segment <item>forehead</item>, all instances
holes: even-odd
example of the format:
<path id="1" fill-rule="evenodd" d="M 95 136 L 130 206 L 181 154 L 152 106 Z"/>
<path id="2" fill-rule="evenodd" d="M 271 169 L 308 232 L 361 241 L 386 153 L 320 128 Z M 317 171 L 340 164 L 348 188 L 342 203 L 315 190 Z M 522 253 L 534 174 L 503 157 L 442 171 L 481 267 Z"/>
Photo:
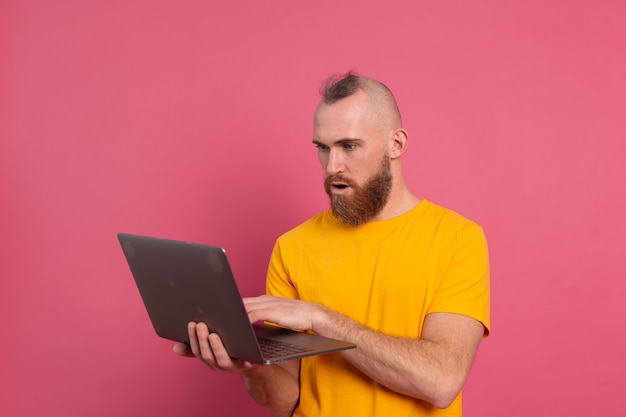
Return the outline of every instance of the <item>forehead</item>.
<path id="1" fill-rule="evenodd" d="M 345 138 L 360 138 L 364 139 L 372 134 L 371 132 L 375 125 L 374 120 L 367 116 L 368 110 L 367 94 L 359 90 L 357 93 L 331 104 L 325 104 L 322 100 L 319 104 L 316 110 L 314 118 L 314 131 L 315 139 L 322 140 L 339 140 Z"/>

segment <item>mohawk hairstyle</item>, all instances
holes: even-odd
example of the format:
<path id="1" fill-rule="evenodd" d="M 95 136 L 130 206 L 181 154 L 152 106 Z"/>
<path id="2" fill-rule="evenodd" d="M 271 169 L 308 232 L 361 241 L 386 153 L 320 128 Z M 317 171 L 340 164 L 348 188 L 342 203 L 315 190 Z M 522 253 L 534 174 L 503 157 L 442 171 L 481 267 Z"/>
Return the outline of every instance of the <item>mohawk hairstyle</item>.
<path id="1" fill-rule="evenodd" d="M 355 94 L 358 90 L 362 90 L 367 94 L 370 105 L 374 105 L 378 107 L 379 111 L 386 108 L 387 115 L 399 128 L 402 124 L 402 120 L 398 106 L 394 96 L 390 89 L 384 84 L 379 81 L 370 78 L 359 76 L 353 70 L 345 74 L 340 74 L 332 75 L 324 80 L 320 89 L 323 104 L 329 105 Z"/>
<path id="2" fill-rule="evenodd" d="M 322 96 L 324 103 L 329 105 L 334 103 L 353 94 L 358 90 L 362 88 L 362 83 L 361 78 L 355 72 L 351 71 L 342 75 L 333 75 L 324 80 L 320 89 L 320 93 Z"/>

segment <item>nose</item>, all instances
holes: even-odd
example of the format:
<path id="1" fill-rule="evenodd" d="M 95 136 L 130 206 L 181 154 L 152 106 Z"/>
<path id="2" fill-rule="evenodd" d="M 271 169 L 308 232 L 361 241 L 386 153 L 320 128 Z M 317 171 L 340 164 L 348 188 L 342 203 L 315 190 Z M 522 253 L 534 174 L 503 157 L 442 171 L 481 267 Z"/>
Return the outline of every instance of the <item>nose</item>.
<path id="1" fill-rule="evenodd" d="M 329 176 L 335 175 L 344 172 L 344 163 L 341 153 L 332 149 L 327 153 L 326 170 L 326 174 Z"/>
<path id="2" fill-rule="evenodd" d="M 326 162 L 326 175 L 330 176 L 338 174 L 342 172 L 344 167 L 343 163 L 343 159 L 340 154 L 340 153 L 330 148 L 327 155 L 328 160 Z"/>

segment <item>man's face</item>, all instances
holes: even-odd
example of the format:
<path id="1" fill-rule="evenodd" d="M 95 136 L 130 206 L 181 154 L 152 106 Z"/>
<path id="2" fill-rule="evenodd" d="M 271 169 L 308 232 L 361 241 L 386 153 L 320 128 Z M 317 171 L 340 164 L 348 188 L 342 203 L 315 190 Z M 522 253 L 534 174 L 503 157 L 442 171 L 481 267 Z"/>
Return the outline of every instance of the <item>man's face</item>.
<path id="1" fill-rule="evenodd" d="M 330 199 L 332 212 L 342 223 L 354 227 L 359 227 L 372 219 L 384 208 L 390 193 L 393 181 L 390 166 L 389 157 L 385 154 L 378 165 L 378 169 L 363 186 L 347 178 L 343 178 L 340 174 L 326 177 L 324 184 L 327 193 Z M 351 194 L 338 194 L 333 192 L 333 184 L 344 184 L 352 189 Z"/>
<path id="2" fill-rule="evenodd" d="M 318 156 L 325 173 L 325 189 L 329 196 L 333 213 L 344 224 L 357 227 L 371 220 L 380 212 L 387 202 L 393 183 L 389 157 L 385 135 L 375 117 L 367 106 L 367 96 L 360 91 L 355 94 L 330 105 L 321 103 L 316 111 L 314 123 L 314 142 L 318 148 Z"/>

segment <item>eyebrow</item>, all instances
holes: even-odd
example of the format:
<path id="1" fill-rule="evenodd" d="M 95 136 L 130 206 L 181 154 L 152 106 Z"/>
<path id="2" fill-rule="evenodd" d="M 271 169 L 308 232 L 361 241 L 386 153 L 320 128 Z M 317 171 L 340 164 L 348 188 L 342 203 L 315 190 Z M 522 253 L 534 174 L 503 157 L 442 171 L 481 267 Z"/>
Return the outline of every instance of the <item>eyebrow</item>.
<path id="1" fill-rule="evenodd" d="M 362 142 L 362 140 L 357 138 L 342 138 L 332 143 L 332 145 L 341 145 L 347 143 L 351 143 L 358 142 L 358 143 Z M 316 145 L 329 146 L 322 142 L 316 139 L 312 139 L 312 143 Z"/>

